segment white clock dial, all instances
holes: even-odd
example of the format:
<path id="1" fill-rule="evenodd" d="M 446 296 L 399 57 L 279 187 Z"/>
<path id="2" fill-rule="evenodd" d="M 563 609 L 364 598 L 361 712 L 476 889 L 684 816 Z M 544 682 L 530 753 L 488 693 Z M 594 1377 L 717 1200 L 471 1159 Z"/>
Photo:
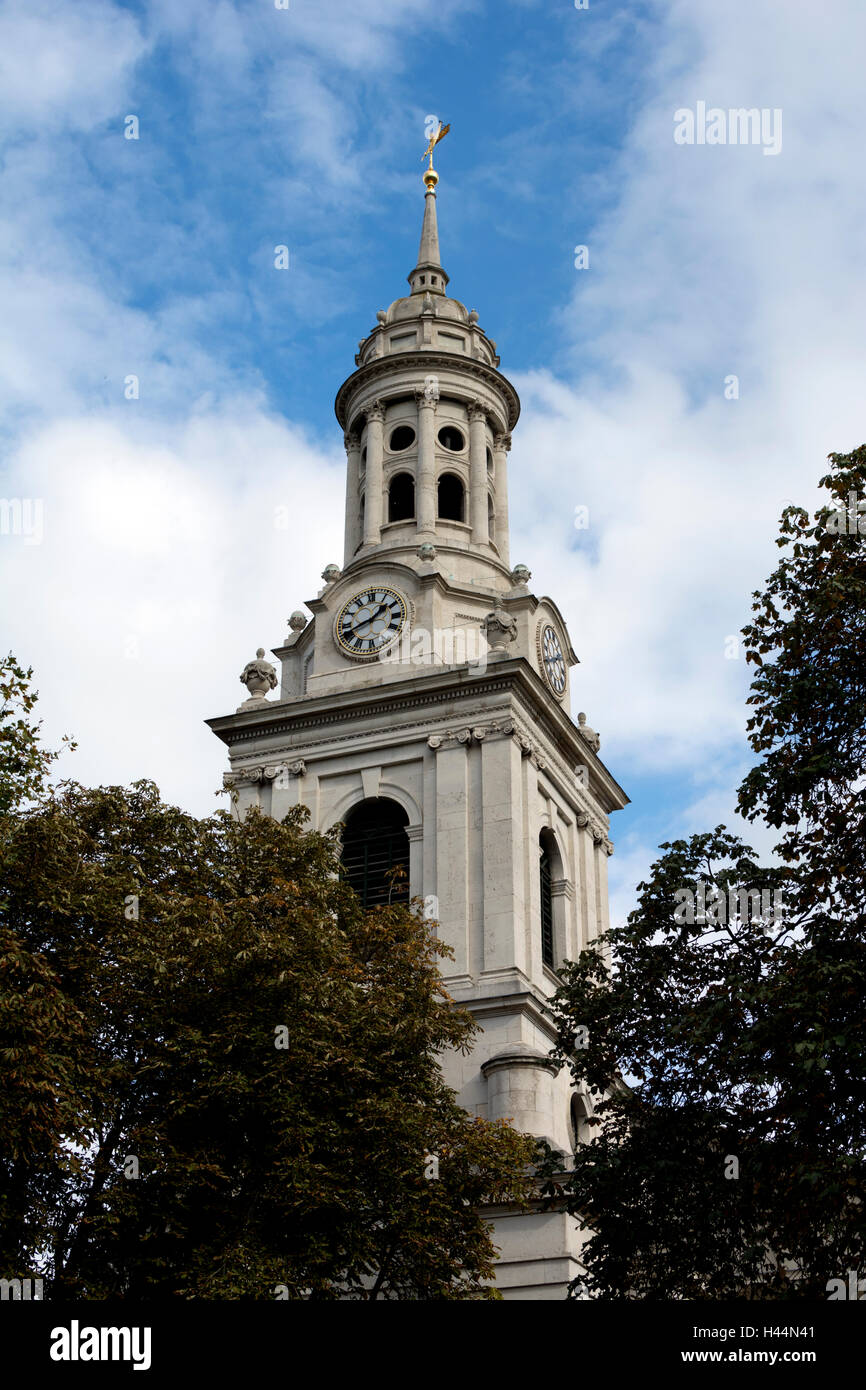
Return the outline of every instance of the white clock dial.
<path id="1" fill-rule="evenodd" d="M 387 586 L 372 586 L 357 593 L 344 604 L 337 615 L 334 629 L 335 639 L 342 652 L 354 657 L 372 657 L 392 643 L 403 629 L 407 615 L 407 605 L 401 595 Z"/>
<path id="2" fill-rule="evenodd" d="M 543 668 L 547 680 L 552 689 L 557 696 L 562 696 L 566 687 L 566 668 L 559 640 L 555 630 L 552 626 L 548 625 L 543 629 L 541 641 Z"/>

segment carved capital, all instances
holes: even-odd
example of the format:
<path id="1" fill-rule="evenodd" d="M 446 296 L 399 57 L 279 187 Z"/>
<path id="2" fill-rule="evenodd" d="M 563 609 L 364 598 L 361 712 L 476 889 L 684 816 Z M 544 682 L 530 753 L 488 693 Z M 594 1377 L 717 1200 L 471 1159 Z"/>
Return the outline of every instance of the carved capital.
<path id="1" fill-rule="evenodd" d="M 512 442 L 511 434 L 507 432 L 499 432 L 494 439 L 494 449 L 506 452 L 510 451 Z"/>
<path id="2" fill-rule="evenodd" d="M 468 416 L 470 423 L 474 421 L 486 421 L 487 413 L 485 406 L 478 400 L 473 400 L 468 409 Z"/>
<path id="3" fill-rule="evenodd" d="M 351 432 L 344 433 L 344 446 L 348 454 L 349 453 L 360 450 L 360 437 L 357 433 Z"/>
<path id="4" fill-rule="evenodd" d="M 262 782 L 263 768 L 259 766 L 236 769 L 224 774 L 223 783 L 225 788 L 236 788 L 242 785 L 255 785 Z"/>
<path id="5" fill-rule="evenodd" d="M 385 415 L 385 409 L 383 404 L 380 400 L 375 400 L 366 408 L 366 419 L 368 424 L 375 422 L 383 423 Z"/>

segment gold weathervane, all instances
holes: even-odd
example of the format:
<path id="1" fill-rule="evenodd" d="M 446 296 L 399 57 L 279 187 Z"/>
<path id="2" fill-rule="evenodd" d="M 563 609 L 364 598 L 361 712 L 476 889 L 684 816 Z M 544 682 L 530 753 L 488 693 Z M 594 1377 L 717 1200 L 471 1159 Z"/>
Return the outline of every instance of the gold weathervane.
<path id="1" fill-rule="evenodd" d="M 429 167 L 429 171 L 433 171 L 433 152 L 436 145 L 450 130 L 450 123 L 443 126 L 442 122 L 440 121 L 436 132 L 431 135 L 428 145 L 421 157 L 423 159 L 429 155 L 430 162 Z"/>

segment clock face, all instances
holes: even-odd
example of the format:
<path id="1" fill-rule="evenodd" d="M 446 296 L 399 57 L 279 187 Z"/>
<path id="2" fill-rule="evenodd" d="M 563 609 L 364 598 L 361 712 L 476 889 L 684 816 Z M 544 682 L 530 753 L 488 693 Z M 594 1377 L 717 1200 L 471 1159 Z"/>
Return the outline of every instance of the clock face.
<path id="1" fill-rule="evenodd" d="M 344 604 L 337 615 L 334 628 L 335 639 L 342 652 L 354 657 L 373 657 L 392 643 L 403 628 L 407 615 L 406 601 L 394 590 L 384 586 L 373 586 L 357 593 Z"/>
<path id="2" fill-rule="evenodd" d="M 547 680 L 552 689 L 557 696 L 562 696 L 566 687 L 566 667 L 558 637 L 553 627 L 547 624 L 543 630 L 541 639 L 543 668 Z"/>

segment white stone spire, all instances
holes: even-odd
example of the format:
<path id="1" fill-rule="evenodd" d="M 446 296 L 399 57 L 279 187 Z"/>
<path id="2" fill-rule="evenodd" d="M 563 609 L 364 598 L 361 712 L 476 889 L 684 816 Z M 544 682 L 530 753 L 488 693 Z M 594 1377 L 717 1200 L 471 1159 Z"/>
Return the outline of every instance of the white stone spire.
<path id="1" fill-rule="evenodd" d="M 449 277 L 442 267 L 441 262 L 436 204 L 436 186 L 439 176 L 432 167 L 425 171 L 424 180 L 426 189 L 424 213 L 417 265 L 407 278 L 413 294 L 421 292 L 444 296 Z"/>

